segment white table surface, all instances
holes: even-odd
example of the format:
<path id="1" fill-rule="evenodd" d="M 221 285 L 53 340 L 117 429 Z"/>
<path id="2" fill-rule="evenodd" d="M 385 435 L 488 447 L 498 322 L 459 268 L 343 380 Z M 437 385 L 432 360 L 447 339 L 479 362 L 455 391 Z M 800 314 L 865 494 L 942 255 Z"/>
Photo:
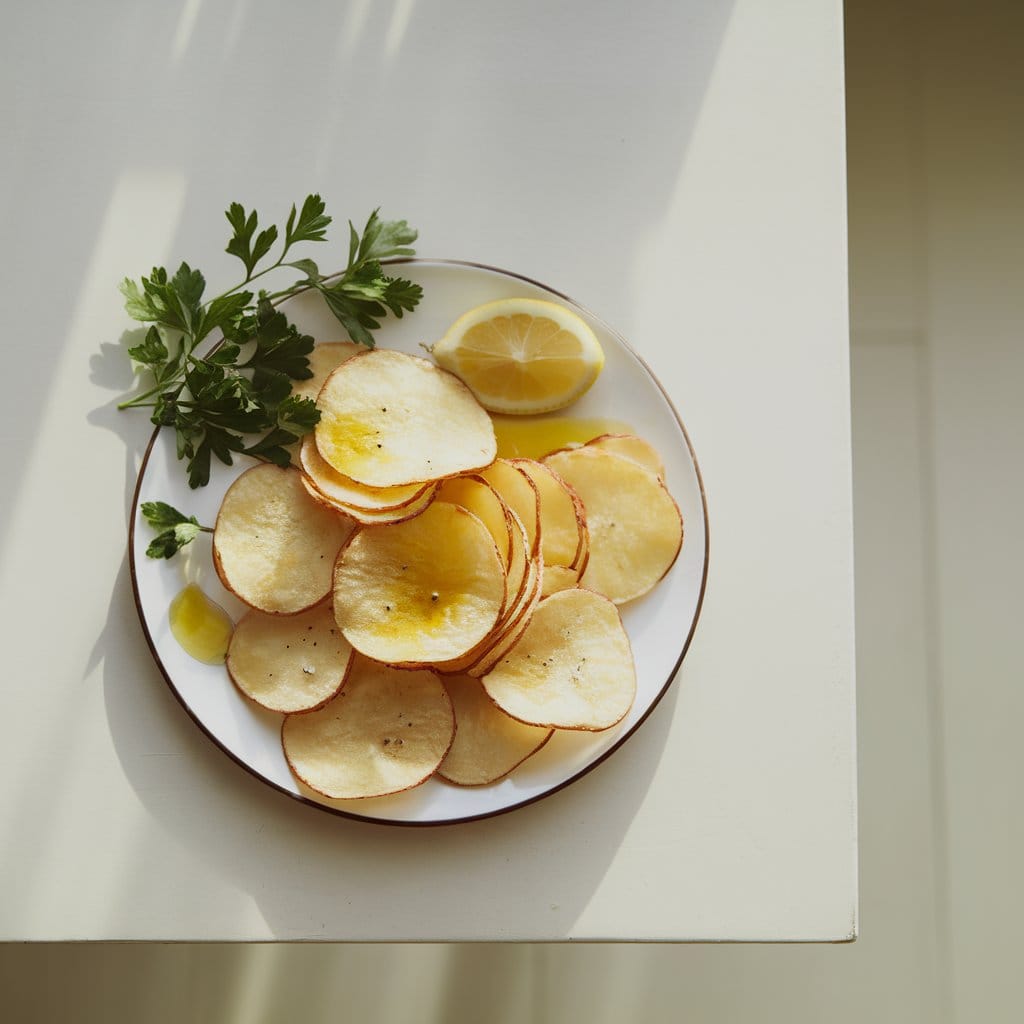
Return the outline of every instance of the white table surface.
<path id="1" fill-rule="evenodd" d="M 856 785 L 841 3 L 837 0 L 679 0 L 662 3 L 301 3 L 185 0 L 179 3 L 20 5 L 6 16 L 1 46 L 0 283 L 6 320 L 0 543 L 6 733 L 0 749 L 0 937 L 5 939 L 674 940 L 847 940 L 857 932 Z M 396 829 L 333 817 L 284 798 L 239 768 L 201 733 L 178 705 L 151 659 L 134 608 L 125 550 L 132 488 L 149 431 L 145 416 L 113 410 L 130 383 L 118 280 L 186 259 L 203 268 L 213 286 L 234 283 L 223 211 L 232 199 L 279 216 L 311 190 L 324 194 L 342 263 L 341 225 L 378 207 L 419 227 L 419 254 L 475 260 L 528 274 L 571 295 L 624 334 L 655 371 L 680 411 L 698 453 L 710 509 L 711 565 L 702 618 L 676 683 L 645 725 L 608 761 L 552 798 L 495 819 L 436 829 Z"/>

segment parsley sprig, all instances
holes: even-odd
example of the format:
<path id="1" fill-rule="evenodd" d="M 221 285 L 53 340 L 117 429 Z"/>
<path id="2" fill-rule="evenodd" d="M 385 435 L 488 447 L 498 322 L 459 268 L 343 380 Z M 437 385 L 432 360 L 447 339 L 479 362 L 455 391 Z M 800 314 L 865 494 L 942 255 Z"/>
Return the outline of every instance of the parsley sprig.
<path id="1" fill-rule="evenodd" d="M 231 466 L 235 453 L 283 465 L 291 463 L 287 446 L 313 428 L 320 416 L 312 400 L 292 395 L 292 381 L 311 378 L 308 356 L 315 342 L 292 325 L 275 302 L 303 290 L 316 289 L 353 341 L 373 349 L 373 335 L 388 312 L 399 318 L 416 307 L 423 293 L 416 283 L 386 275 L 381 261 L 413 254 L 417 232 L 404 221 L 383 221 L 375 209 L 360 234 L 349 221 L 349 260 L 342 274 L 326 278 L 311 258 L 290 258 L 295 244 L 324 241 L 331 219 L 319 194 L 308 196 L 298 211 L 293 204 L 282 234 L 274 224 L 261 229 L 258 215 L 233 202 L 225 213 L 233 232 L 225 251 L 243 262 L 244 280 L 212 299 L 204 300 L 206 281 L 202 273 L 183 262 L 173 275 L 160 266 L 137 282 L 126 278 L 121 286 L 128 315 L 151 326 L 140 343 L 128 349 L 128 355 L 152 380 L 152 386 L 120 404 L 119 409 L 150 407 L 152 423 L 175 428 L 178 459 L 186 460 L 189 487 L 203 486 L 209 481 L 212 456 Z M 279 291 L 250 290 L 252 283 L 283 267 L 303 275 Z M 202 356 L 196 349 L 216 332 L 220 341 Z M 280 237 L 282 246 L 276 259 L 269 258 Z"/>
<path id="2" fill-rule="evenodd" d="M 141 507 L 142 515 L 147 522 L 158 534 L 146 549 L 147 557 L 169 559 L 183 547 L 190 543 L 202 532 L 213 533 L 212 528 L 200 524 L 194 516 L 187 516 L 165 502 L 160 501 L 142 502 Z"/>

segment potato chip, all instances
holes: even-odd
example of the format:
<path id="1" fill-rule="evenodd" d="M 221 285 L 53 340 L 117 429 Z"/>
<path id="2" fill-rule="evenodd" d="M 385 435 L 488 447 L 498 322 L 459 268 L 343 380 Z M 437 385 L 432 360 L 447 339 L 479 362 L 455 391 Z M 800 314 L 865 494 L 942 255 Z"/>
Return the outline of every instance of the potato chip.
<path id="1" fill-rule="evenodd" d="M 509 507 L 520 519 L 526 531 L 528 544 L 527 549 L 529 558 L 535 558 L 540 550 L 540 500 L 538 490 L 532 479 L 509 460 L 498 459 L 481 471 L 479 475 L 489 482 Z"/>
<path id="2" fill-rule="evenodd" d="M 346 508 L 369 511 L 389 511 L 406 506 L 422 496 L 429 486 L 428 482 L 388 488 L 372 488 L 357 483 L 341 475 L 322 459 L 316 446 L 314 433 L 305 434 L 301 444 L 299 458 L 302 470 L 312 485 L 333 504 Z"/>
<path id="3" fill-rule="evenodd" d="M 540 517 L 541 551 L 545 565 L 563 566 L 567 567 L 573 565 L 578 556 L 586 528 L 584 506 L 568 484 L 547 464 L 529 459 L 512 459 L 511 464 L 530 477 L 537 487 Z"/>
<path id="4" fill-rule="evenodd" d="M 492 421 L 465 385 L 453 375 L 424 359 L 395 351 L 377 349 L 352 357 L 331 373 L 316 400 L 322 416 L 315 429 L 316 446 L 324 460 L 340 474 L 370 487 L 402 486 L 455 475 L 488 466 L 496 456 L 496 443 Z"/>
<path id="5" fill-rule="evenodd" d="M 645 439 L 633 434 L 604 434 L 587 442 L 587 446 L 600 449 L 632 460 L 653 472 L 659 477 L 665 479 L 665 468 L 661 456 L 652 444 Z"/>
<path id="6" fill-rule="evenodd" d="M 541 580 L 542 566 L 534 560 L 530 567 L 528 588 L 514 614 L 507 619 L 498 633 L 487 646 L 487 650 L 465 669 L 466 673 L 476 677 L 484 675 L 510 650 L 518 643 L 530 621 L 541 598 Z"/>
<path id="7" fill-rule="evenodd" d="M 334 574 L 334 604 L 336 620 L 354 649 L 379 661 L 401 666 L 419 666 L 461 657 L 490 633 L 503 611 L 506 585 L 505 572 L 491 535 L 481 521 L 460 506 L 436 502 L 420 515 L 397 525 L 359 529 L 339 555 Z"/>
<path id="8" fill-rule="evenodd" d="M 545 744 L 553 733 L 550 729 L 521 723 L 501 711 L 486 694 L 479 681 L 465 675 L 445 677 L 444 683 L 453 702 L 456 724 L 455 740 L 436 772 L 439 776 L 457 785 L 476 786 L 493 783 L 511 772 Z"/>
<path id="9" fill-rule="evenodd" d="M 612 727 L 626 715 L 635 699 L 636 683 L 634 664 L 629 640 L 616 607 L 605 598 L 588 590 L 566 590 L 541 601 L 520 640 L 482 679 L 485 691 L 502 710 L 524 723 L 573 730 L 599 731 Z"/>
<path id="10" fill-rule="evenodd" d="M 252 610 L 236 624 L 227 652 L 226 665 L 230 676 L 242 693 L 267 710 L 288 713 L 312 710 L 330 700 L 341 688 L 352 660 L 353 651 L 336 624 L 330 602 L 324 602 L 309 610 L 290 616 L 274 616 Z"/>
<path id="11" fill-rule="evenodd" d="M 546 596 L 577 586 L 579 582 L 580 575 L 575 569 L 554 565 L 544 565 L 543 572 L 541 595 Z"/>
<path id="12" fill-rule="evenodd" d="M 215 524 L 213 539 L 214 564 L 224 585 L 247 604 L 265 612 L 291 615 L 319 603 L 330 591 L 335 556 L 354 530 L 353 522 L 315 502 L 305 490 L 301 473 L 294 468 L 282 468 L 266 463 L 251 467 L 238 477 L 225 494 Z"/>
<path id="13" fill-rule="evenodd" d="M 532 591 L 536 588 L 538 568 L 537 560 L 529 561 L 526 556 L 526 544 L 525 531 L 516 514 L 503 505 L 514 538 L 512 562 L 506 574 L 506 599 L 502 614 L 489 632 L 469 650 L 455 658 L 432 663 L 432 667 L 439 671 L 447 673 L 463 673 L 468 671 L 480 661 L 518 622 L 530 602 Z"/>
<path id="14" fill-rule="evenodd" d="M 512 555 L 512 525 L 504 502 L 489 483 L 478 475 L 471 474 L 448 479 L 440 485 L 436 500 L 443 501 L 462 506 L 479 518 L 491 533 L 506 570 L 509 566 Z"/>
<path id="15" fill-rule="evenodd" d="M 333 501 L 318 490 L 310 478 L 304 474 L 302 480 L 304 487 L 312 498 L 325 507 L 362 525 L 388 525 L 403 522 L 418 515 L 428 507 L 436 495 L 437 484 L 431 484 L 414 500 L 404 505 L 391 509 L 369 510 L 352 505 L 346 505 Z"/>
<path id="16" fill-rule="evenodd" d="M 589 560 L 590 546 L 590 534 L 589 525 L 582 531 L 581 538 L 581 544 L 575 560 L 571 567 L 576 573 L 578 577 L 582 577 Z M 582 507 L 582 501 L 574 489 L 573 493 Z"/>
<path id="17" fill-rule="evenodd" d="M 532 559 L 529 550 L 529 542 L 526 529 L 518 515 L 506 505 L 505 509 L 511 532 L 510 561 L 507 572 L 509 593 L 514 595 L 513 600 L 519 601 L 527 585 L 528 572 L 532 562 L 539 561 L 535 555 Z"/>
<path id="18" fill-rule="evenodd" d="M 356 656 L 344 687 L 329 703 L 317 710 L 285 717 L 282 728 L 282 746 L 291 771 L 306 787 L 333 799 L 356 799 L 388 795 L 417 786 L 433 774 L 451 746 L 456 726 L 451 701 L 438 675 L 428 671 L 402 671 Z"/>
<path id="19" fill-rule="evenodd" d="M 308 356 L 312 377 L 304 380 L 296 380 L 292 382 L 292 394 L 298 397 L 316 400 L 322 387 L 330 373 L 342 363 L 353 356 L 366 351 L 366 347 L 351 341 L 317 343 Z"/>
<path id="20" fill-rule="evenodd" d="M 546 460 L 579 494 L 585 506 L 590 540 L 589 559 L 581 579 L 581 586 L 596 591 L 621 604 L 643 595 L 665 576 L 678 557 L 683 537 L 683 523 L 678 507 L 660 479 L 652 472 L 633 461 L 589 446 L 549 455 Z"/>

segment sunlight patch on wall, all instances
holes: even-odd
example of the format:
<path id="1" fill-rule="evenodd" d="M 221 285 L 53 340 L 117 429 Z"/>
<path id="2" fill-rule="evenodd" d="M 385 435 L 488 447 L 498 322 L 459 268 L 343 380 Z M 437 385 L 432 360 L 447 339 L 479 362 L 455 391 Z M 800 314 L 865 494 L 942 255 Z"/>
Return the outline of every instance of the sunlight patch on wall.
<path id="1" fill-rule="evenodd" d="M 171 56 L 171 63 L 175 64 L 179 62 L 187 49 L 193 33 L 204 0 L 185 0 L 179 18 L 172 43 Z"/>
<path id="2" fill-rule="evenodd" d="M 385 55 L 389 61 L 393 60 L 401 49 L 402 43 L 411 20 L 416 0 L 396 0 L 385 39 Z"/>
<path id="3" fill-rule="evenodd" d="M 355 52 L 364 33 L 371 6 L 370 0 L 355 0 L 348 5 L 348 12 L 343 29 L 339 37 L 338 60 L 349 60 Z"/>

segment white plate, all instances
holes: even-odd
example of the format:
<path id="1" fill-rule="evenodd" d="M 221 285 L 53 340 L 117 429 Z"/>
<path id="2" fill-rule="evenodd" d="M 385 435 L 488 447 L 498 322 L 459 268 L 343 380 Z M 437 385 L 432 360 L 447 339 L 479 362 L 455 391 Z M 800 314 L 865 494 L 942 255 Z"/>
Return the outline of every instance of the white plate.
<path id="1" fill-rule="evenodd" d="M 187 712 L 219 747 L 263 781 L 298 800 L 353 818 L 387 823 L 417 825 L 453 823 L 502 813 L 547 796 L 581 776 L 617 749 L 641 724 L 669 686 L 682 661 L 698 619 L 706 579 L 708 546 L 705 497 L 695 455 L 679 416 L 654 376 L 620 336 L 569 298 L 522 276 L 462 261 L 402 260 L 397 272 L 422 284 L 425 296 L 415 312 L 399 321 L 389 317 L 377 335 L 377 345 L 421 354 L 420 343 L 436 340 L 459 314 L 484 301 L 511 296 L 553 297 L 575 308 L 593 327 L 606 352 L 606 367 L 595 385 L 566 415 L 622 420 L 657 447 L 666 463 L 666 481 L 683 514 L 686 535 L 680 556 L 669 574 L 651 593 L 621 609 L 636 661 L 638 692 L 632 711 L 616 728 L 599 734 L 559 733 L 536 755 L 500 783 L 480 788 L 459 788 L 434 779 L 407 793 L 372 800 L 336 801 L 320 798 L 299 786 L 287 767 L 280 745 L 281 716 L 260 710 L 239 695 L 222 666 L 207 666 L 188 657 L 170 633 L 167 609 L 186 582 L 196 582 L 237 620 L 245 608 L 222 587 L 212 567 L 208 533 L 170 561 L 148 559 L 144 552 L 153 535 L 137 511 L 142 501 L 163 500 L 211 525 L 225 490 L 249 460 L 228 469 L 215 461 L 209 486 L 195 491 L 188 489 L 183 464 L 176 460 L 173 431 L 155 432 L 140 470 L 130 540 L 132 577 L 141 621 L 158 666 Z M 341 339 L 343 331 L 316 295 L 303 295 L 288 301 L 286 311 L 299 328 L 320 341 Z"/>

